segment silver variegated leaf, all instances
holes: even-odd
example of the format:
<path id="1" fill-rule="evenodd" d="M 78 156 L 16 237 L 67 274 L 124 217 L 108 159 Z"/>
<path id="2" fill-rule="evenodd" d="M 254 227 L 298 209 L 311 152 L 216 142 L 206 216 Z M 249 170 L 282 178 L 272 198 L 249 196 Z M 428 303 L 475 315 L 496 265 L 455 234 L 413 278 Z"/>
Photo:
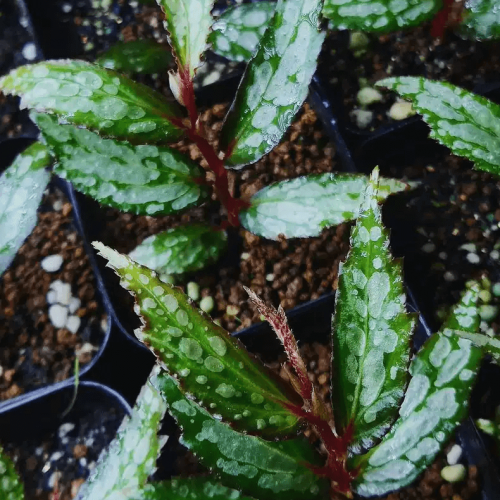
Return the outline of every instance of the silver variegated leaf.
<path id="1" fill-rule="evenodd" d="M 337 431 L 344 432 L 349 428 L 353 436 L 350 445 L 352 451 L 357 452 L 370 447 L 385 434 L 395 419 L 408 382 L 408 367 L 410 355 L 410 341 L 416 322 L 416 315 L 406 313 L 406 302 L 401 263 L 392 257 L 389 250 L 389 234 L 383 225 L 378 200 L 378 171 L 374 171 L 366 189 L 358 220 L 351 234 L 351 248 L 345 262 L 339 269 L 339 284 L 336 300 L 336 308 L 332 326 L 333 344 L 332 400 Z"/>
<path id="2" fill-rule="evenodd" d="M 203 171 L 187 157 L 177 151 L 164 146 L 144 145 L 135 146 L 126 142 L 103 138 L 88 130 L 68 125 L 59 125 L 56 118 L 51 115 L 34 113 L 30 114 L 41 130 L 45 141 L 57 161 L 54 172 L 71 182 L 76 189 L 104 204 L 123 210 L 145 215 L 164 214 L 174 213 L 200 203 L 209 196 L 209 189 L 198 181 L 203 178 Z"/>
<path id="3" fill-rule="evenodd" d="M 411 100 L 414 108 L 420 113 L 431 128 L 430 136 L 451 149 L 454 154 L 466 157 L 475 163 L 475 167 L 500 176 L 500 106 L 487 99 L 445 82 L 439 82 L 417 77 L 397 77 L 378 81 L 377 86 L 385 87 L 395 91 L 403 97 Z"/>
<path id="4" fill-rule="evenodd" d="M 235 428 L 243 432 L 258 433 L 270 438 L 291 434 L 297 430 L 300 420 L 285 406 L 302 405 L 301 401 L 297 394 L 271 374 L 265 367 L 250 356 L 240 343 L 195 306 L 181 290 L 161 281 L 155 272 L 134 262 L 129 258 L 97 242 L 93 243 L 121 278 L 121 285 L 135 295 L 137 301 L 136 312 L 141 315 L 144 327 L 134 332 L 156 355 L 164 368 L 181 380 L 183 390 L 189 394 L 211 413 L 228 422 Z"/>
<path id="5" fill-rule="evenodd" d="M 411 363 L 410 370 L 412 377 L 396 422 L 381 443 L 365 455 L 355 458 L 350 465 L 360 469 L 354 484 L 356 492 L 363 496 L 383 495 L 408 485 L 418 477 L 434 460 L 436 456 L 453 434 L 457 426 L 467 415 L 471 391 L 480 366 L 481 351 L 468 340 L 461 338 L 448 328 L 457 322 L 464 324 L 463 318 L 467 318 L 465 322 L 470 326 L 465 328 L 472 332 L 479 320 L 477 305 L 479 288 L 475 286 L 467 291 L 452 313 L 442 332 L 436 334 L 430 337 Z"/>
<path id="6" fill-rule="evenodd" d="M 222 485 L 214 481 L 211 477 L 201 477 L 177 478 L 171 480 L 157 483 L 152 483 L 146 486 L 141 500 L 252 500 L 251 498 L 243 495 L 237 490 Z"/>
<path id="7" fill-rule="evenodd" d="M 159 428 L 167 407 L 165 402 L 157 388 L 152 382 L 151 378 L 159 372 L 156 366 L 150 377 L 141 390 L 131 414 L 125 418 L 109 448 L 102 453 L 96 466 L 90 477 L 82 487 L 79 494 L 79 500 L 114 500 L 134 498 L 140 497 L 142 491 L 149 477 L 156 469 L 156 460 L 167 439 L 167 436 L 158 436 Z"/>
<path id="8" fill-rule="evenodd" d="M 197 456 L 201 463 L 210 469 L 215 476 L 219 478 L 224 485 L 240 490 L 244 493 L 263 500 L 312 500 L 323 498 L 328 487 L 327 481 L 314 474 L 310 468 L 321 463 L 321 459 L 305 438 L 296 438 L 277 442 L 264 440 L 258 437 L 242 434 L 216 419 L 183 394 L 177 382 L 167 375 L 163 374 L 158 377 L 157 383 L 169 406 L 169 411 L 182 429 L 181 442 Z"/>
<path id="9" fill-rule="evenodd" d="M 172 47 L 174 54 L 177 59 L 180 71 L 186 71 L 192 80 L 200 63 L 201 57 L 205 50 L 207 45 L 207 40 L 213 20 L 211 16 L 211 10 L 215 0 L 157 0 L 157 2 L 165 13 L 165 19 L 164 24 L 165 28 L 169 34 L 169 41 Z"/>
<path id="10" fill-rule="evenodd" d="M 253 233 L 276 241 L 281 233 L 288 238 L 299 237 L 311 237 L 319 235 L 324 228 L 357 219 L 368 178 L 364 175 L 350 174 L 314 174 L 307 176 L 279 182 L 266 187 L 255 194 L 250 201 L 250 206 L 240 212 L 240 220 L 243 226 Z M 377 200 L 382 201 L 391 194 L 409 189 L 409 185 L 399 180 L 380 178 Z"/>
<path id="11" fill-rule="evenodd" d="M 234 101 L 223 126 L 221 137 L 221 147 L 226 153 L 225 165 L 237 168 L 255 162 L 277 145 L 288 128 L 307 95 L 309 84 L 316 67 L 316 62 L 324 37 L 318 30 L 318 20 L 322 5 L 321 0 L 279 0 L 273 17 L 260 43 L 256 53 L 248 65 Z"/>
<path id="12" fill-rule="evenodd" d="M 196 271 L 217 260 L 227 247 L 227 235 L 225 231 L 218 230 L 208 225 L 200 224 L 194 224 L 170 229 L 147 238 L 128 255 L 139 264 L 164 274 L 179 274 Z"/>
<path id="13" fill-rule="evenodd" d="M 274 13 L 276 6 L 276 2 L 261 1 L 252 3 L 236 5 L 226 10 L 217 20 L 212 27 L 212 32 L 209 37 L 209 41 L 214 52 L 228 59 L 239 62 L 247 62 L 252 58 L 256 51 L 258 45 Z"/>
<path id="14" fill-rule="evenodd" d="M 324 4 L 323 15 L 331 21 L 333 28 L 339 29 L 360 30 L 366 32 L 377 32 L 386 33 L 419 25 L 425 21 L 431 19 L 438 12 L 442 5 L 442 0 L 325 0 Z"/>
<path id="15" fill-rule="evenodd" d="M 144 85 L 140 84 L 121 74 L 88 62 L 76 60 L 55 60 L 19 67 L 0 79 L 0 90 L 7 94 L 12 94 L 21 97 L 21 106 L 37 111 L 56 115 L 60 123 L 68 123 L 93 130 L 104 136 L 128 140 L 134 142 L 163 143 L 177 139 L 182 133 L 180 129 L 173 125 L 170 119 L 182 117 L 180 108 L 172 102 L 168 102 L 161 94 Z"/>
<path id="16" fill-rule="evenodd" d="M 45 169 L 50 163 L 51 159 L 47 148 L 42 144 L 38 142 L 32 145 L 17 157 L 12 165 L 5 170 L 0 177 L 0 276 L 11 263 L 17 252 L 36 225 L 38 208 L 42 199 L 43 194 L 50 179 L 50 175 Z"/>

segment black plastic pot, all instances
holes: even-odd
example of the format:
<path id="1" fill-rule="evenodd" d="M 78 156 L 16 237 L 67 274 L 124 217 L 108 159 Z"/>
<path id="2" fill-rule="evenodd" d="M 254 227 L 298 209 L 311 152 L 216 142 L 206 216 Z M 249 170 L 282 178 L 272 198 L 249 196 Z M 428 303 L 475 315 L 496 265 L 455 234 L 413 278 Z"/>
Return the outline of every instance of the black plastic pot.
<path id="1" fill-rule="evenodd" d="M 131 408 L 121 395 L 109 388 L 95 382 L 83 381 L 78 387 L 75 399 L 75 388 L 70 385 L 52 387 L 37 394 L 31 394 L 23 400 L 12 400 L 9 405 L 0 408 L 0 442 L 8 453 L 20 453 L 23 464 L 28 456 L 41 457 L 35 452 L 45 443 L 51 457 L 41 472 L 39 466 L 37 472 L 21 470 L 23 481 L 31 490 L 35 488 L 34 482 L 45 490 L 52 490 L 49 484 L 50 479 L 55 470 L 63 471 L 68 459 L 71 470 L 81 473 L 86 470 L 88 463 L 97 459 L 100 451 L 108 446 L 124 417 L 131 413 Z M 85 444 L 83 437 L 92 436 L 93 444 L 89 448 L 84 462 L 78 462 L 73 457 L 73 447 L 75 443 Z"/>

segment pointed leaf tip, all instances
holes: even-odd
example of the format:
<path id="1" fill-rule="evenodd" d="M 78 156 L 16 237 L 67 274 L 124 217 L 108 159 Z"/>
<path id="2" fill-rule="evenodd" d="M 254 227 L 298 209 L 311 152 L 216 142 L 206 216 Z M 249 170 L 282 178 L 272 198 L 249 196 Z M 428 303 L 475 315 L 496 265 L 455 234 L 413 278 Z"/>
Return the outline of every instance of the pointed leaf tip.
<path id="1" fill-rule="evenodd" d="M 352 451 L 357 452 L 370 447 L 386 432 L 394 421 L 408 381 L 408 368 L 410 352 L 410 341 L 416 322 L 416 317 L 406 312 L 406 303 L 401 264 L 393 259 L 389 249 L 389 234 L 382 224 L 381 212 L 377 202 L 378 184 L 378 169 L 374 169 L 366 189 L 359 217 L 351 235 L 351 248 L 345 262 L 339 270 L 339 282 L 333 326 L 333 379 L 335 383 L 332 400 L 335 418 L 339 432 L 344 432 L 353 427 L 353 436 L 350 444 Z"/>
<path id="2" fill-rule="evenodd" d="M 317 500 L 324 499 L 328 484 L 326 480 L 319 477 L 312 472 L 311 466 L 319 466 L 322 460 L 307 440 L 302 438 L 297 438 L 280 441 L 268 441 L 261 438 L 240 433 L 216 419 L 194 402 L 185 396 L 176 381 L 166 374 L 161 374 L 157 380 L 158 388 L 162 391 L 169 406 L 169 411 L 176 420 L 182 431 L 181 442 L 197 456 L 201 463 L 207 467 L 220 479 L 223 484 L 240 490 L 244 493 L 263 500 Z"/>
<path id="3" fill-rule="evenodd" d="M 253 233 L 266 238 L 276 240 L 283 234 L 288 238 L 316 237 L 326 228 L 357 219 L 368 182 L 368 176 L 355 174 L 329 174 L 315 174 L 275 183 L 259 191 L 251 198 L 249 207 L 240 212 L 240 221 L 245 228 Z M 391 194 L 407 190 L 411 187 L 406 183 L 393 179 L 379 177 L 378 201 L 383 201 Z"/>
<path id="4" fill-rule="evenodd" d="M 285 383 L 271 377 L 270 372 L 247 352 L 237 340 L 216 324 L 205 314 L 198 310 L 182 291 L 160 280 L 155 272 L 137 264 L 127 257 L 98 243 L 93 243 L 121 278 L 121 285 L 136 297 L 136 311 L 142 319 L 143 327 L 135 332 L 138 338 L 150 347 L 161 362 L 163 367 L 182 381 L 182 388 L 191 395 L 210 412 L 231 423 L 235 428 L 272 437 L 287 435 L 296 431 L 301 421 L 284 406 L 295 404 L 300 398 Z"/>
<path id="5" fill-rule="evenodd" d="M 477 308 L 478 293 L 472 288 L 467 291 L 452 312 L 442 331 L 430 337 L 411 363 L 410 372 L 412 377 L 399 412 L 399 417 L 381 443 L 362 456 L 352 460 L 351 467 L 358 467 L 359 473 L 355 481 L 355 488 L 358 494 L 365 496 L 383 495 L 408 485 L 432 463 L 439 452 L 446 444 L 455 431 L 457 426 L 467 415 L 470 395 L 480 366 L 481 351 L 473 346 L 471 342 L 460 337 L 446 326 L 460 323 L 465 317 L 469 328 L 475 328 L 479 316 Z"/>

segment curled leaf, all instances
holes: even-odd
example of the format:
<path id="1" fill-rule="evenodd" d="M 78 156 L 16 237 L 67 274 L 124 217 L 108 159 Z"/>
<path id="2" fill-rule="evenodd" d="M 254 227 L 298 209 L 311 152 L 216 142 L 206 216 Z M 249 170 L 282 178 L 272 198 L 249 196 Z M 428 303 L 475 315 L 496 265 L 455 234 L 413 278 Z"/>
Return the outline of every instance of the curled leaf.
<path id="1" fill-rule="evenodd" d="M 223 231 L 218 230 L 208 225 L 195 224 L 170 229 L 147 238 L 128 255 L 137 263 L 164 274 L 180 274 L 201 269 L 210 263 L 217 261 L 226 248 L 227 244 L 227 234 Z"/>
<path id="2" fill-rule="evenodd" d="M 367 185 L 368 178 L 364 175 L 350 174 L 315 174 L 275 183 L 257 192 L 250 200 L 250 206 L 240 212 L 240 220 L 243 226 L 251 232 L 266 238 L 277 240 L 282 233 L 286 238 L 318 236 L 323 229 L 356 219 L 358 217 L 363 195 Z M 382 202 L 391 194 L 408 189 L 409 185 L 399 180 L 380 178 L 377 200 Z"/>
<path id="3" fill-rule="evenodd" d="M 164 146 L 144 145 L 135 146 L 126 142 L 121 142 L 111 139 L 104 139 L 92 132 L 68 125 L 59 125 L 55 117 L 44 114 L 31 113 L 32 117 L 42 131 L 43 137 L 57 161 L 54 172 L 71 182 L 76 189 L 106 205 L 115 207 L 121 210 L 147 215 L 175 213 L 197 204 L 209 196 L 208 188 L 198 183 L 204 174 L 197 165 L 181 153 Z"/>
<path id="4" fill-rule="evenodd" d="M 0 276 L 11 263 L 17 252 L 36 225 L 37 219 L 37 211 L 42 199 L 43 194 L 50 179 L 50 175 L 44 168 L 50 165 L 51 160 L 48 150 L 43 144 L 36 142 L 19 155 L 10 167 L 5 170 L 0 177 Z"/>
<path id="5" fill-rule="evenodd" d="M 95 241 L 94 245 L 120 276 L 122 285 L 136 296 L 137 304 L 136 311 L 143 318 L 144 327 L 135 332 L 139 339 L 149 346 L 167 370 L 181 380 L 183 390 L 191 395 L 211 413 L 231 423 L 234 428 L 252 433 L 257 433 L 270 437 L 289 434 L 297 429 L 300 420 L 283 406 L 294 405 L 299 397 L 290 388 L 271 376 L 269 371 L 249 355 L 239 342 L 194 306 L 181 291 L 161 281 L 154 272 L 135 263 L 127 257 Z"/>
<path id="6" fill-rule="evenodd" d="M 56 115 L 60 123 L 67 123 L 93 130 L 104 136 L 128 140 L 132 142 L 167 142 L 180 138 L 181 130 L 175 127 L 169 119 L 182 117 L 179 107 L 167 101 L 161 94 L 118 73 L 84 61 L 74 60 L 55 60 L 19 67 L 0 79 L 0 90 L 7 94 L 12 94 L 21 97 L 21 107 Z"/>

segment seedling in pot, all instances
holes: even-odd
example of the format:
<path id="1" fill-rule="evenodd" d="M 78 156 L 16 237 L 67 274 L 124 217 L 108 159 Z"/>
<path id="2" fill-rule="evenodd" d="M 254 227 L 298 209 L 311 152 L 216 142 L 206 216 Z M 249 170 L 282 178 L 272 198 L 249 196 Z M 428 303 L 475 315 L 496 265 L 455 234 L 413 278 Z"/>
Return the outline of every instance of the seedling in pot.
<path id="1" fill-rule="evenodd" d="M 321 0 L 288 0 L 278 2 L 269 24 L 246 70 L 233 103 L 225 119 L 217 149 L 207 139 L 196 107 L 193 81 L 204 52 L 213 21 L 211 14 L 213 2 L 206 0 L 188 3 L 157 0 L 167 16 L 165 22 L 177 68 L 170 76 L 170 85 L 178 103 L 115 71 L 83 61 L 51 61 L 18 68 L 0 80 L 0 91 L 20 96 L 22 105 L 32 110 L 32 117 L 42 131 L 42 142 L 35 147 L 55 162 L 53 173 L 70 181 L 75 188 L 104 204 L 126 211 L 150 216 L 177 213 L 207 201 L 213 192 L 224 207 L 227 217 L 219 227 L 199 226 L 160 233 L 144 242 L 134 253 L 139 262 L 167 274 L 197 270 L 218 258 L 226 247 L 226 227 L 241 225 L 255 234 L 271 239 L 316 236 L 324 229 L 356 218 L 359 213 L 362 194 L 367 184 L 367 176 L 344 174 L 311 175 L 267 186 L 248 200 L 237 199 L 229 188 L 228 169 L 238 169 L 256 162 L 278 144 L 306 97 L 324 36 L 319 30 Z M 166 145 L 185 137 L 197 146 L 206 161 L 213 181 L 207 182 L 204 171 L 187 156 Z M 1 252 L 6 255 L 0 270 L 4 271 L 25 237 L 29 227 L 18 234 L 11 229 L 8 233 L 15 236 L 15 244 L 0 239 Z M 408 188 L 406 183 L 380 178 L 379 199 Z M 8 172 L 0 179 L 7 193 L 18 189 L 19 181 Z M 37 203 L 23 207 L 24 216 L 33 218 Z M 0 226 L 0 235 L 8 234 Z"/>
<path id="2" fill-rule="evenodd" d="M 239 342 L 207 317 L 179 290 L 159 280 L 156 273 L 98 242 L 94 244 L 121 278 L 122 285 L 133 293 L 144 325 L 135 333 L 157 356 L 157 365 L 138 399 L 131 419 L 127 419 L 81 492 L 81 500 L 185 498 L 190 491 L 204 498 L 238 498 L 241 494 L 257 499 L 318 499 L 381 495 L 408 485 L 428 467 L 453 434 L 460 421 L 467 415 L 468 401 L 482 356 L 480 350 L 456 334 L 456 330 L 475 332 L 479 328 L 478 284 L 471 284 L 441 330 L 429 339 L 411 361 L 411 339 L 417 317 L 406 312 L 401 264 L 390 256 L 388 231 L 383 227 L 377 199 L 378 177 L 376 172 L 368 185 L 358 220 L 351 234 L 351 249 L 341 269 L 335 314 L 332 325 L 332 404 L 324 402 L 310 381 L 295 340 L 282 309 L 275 310 L 250 292 L 250 298 L 278 334 L 288 358 L 286 368 L 291 384 L 270 376 L 266 367 L 246 352 Z M 157 435 L 161 419 L 167 409 L 181 429 L 181 441 L 210 472 L 206 476 L 148 483 L 148 477 L 155 471 L 155 461 L 166 439 Z M 300 433 L 308 425 L 327 451 L 322 456 Z"/>

